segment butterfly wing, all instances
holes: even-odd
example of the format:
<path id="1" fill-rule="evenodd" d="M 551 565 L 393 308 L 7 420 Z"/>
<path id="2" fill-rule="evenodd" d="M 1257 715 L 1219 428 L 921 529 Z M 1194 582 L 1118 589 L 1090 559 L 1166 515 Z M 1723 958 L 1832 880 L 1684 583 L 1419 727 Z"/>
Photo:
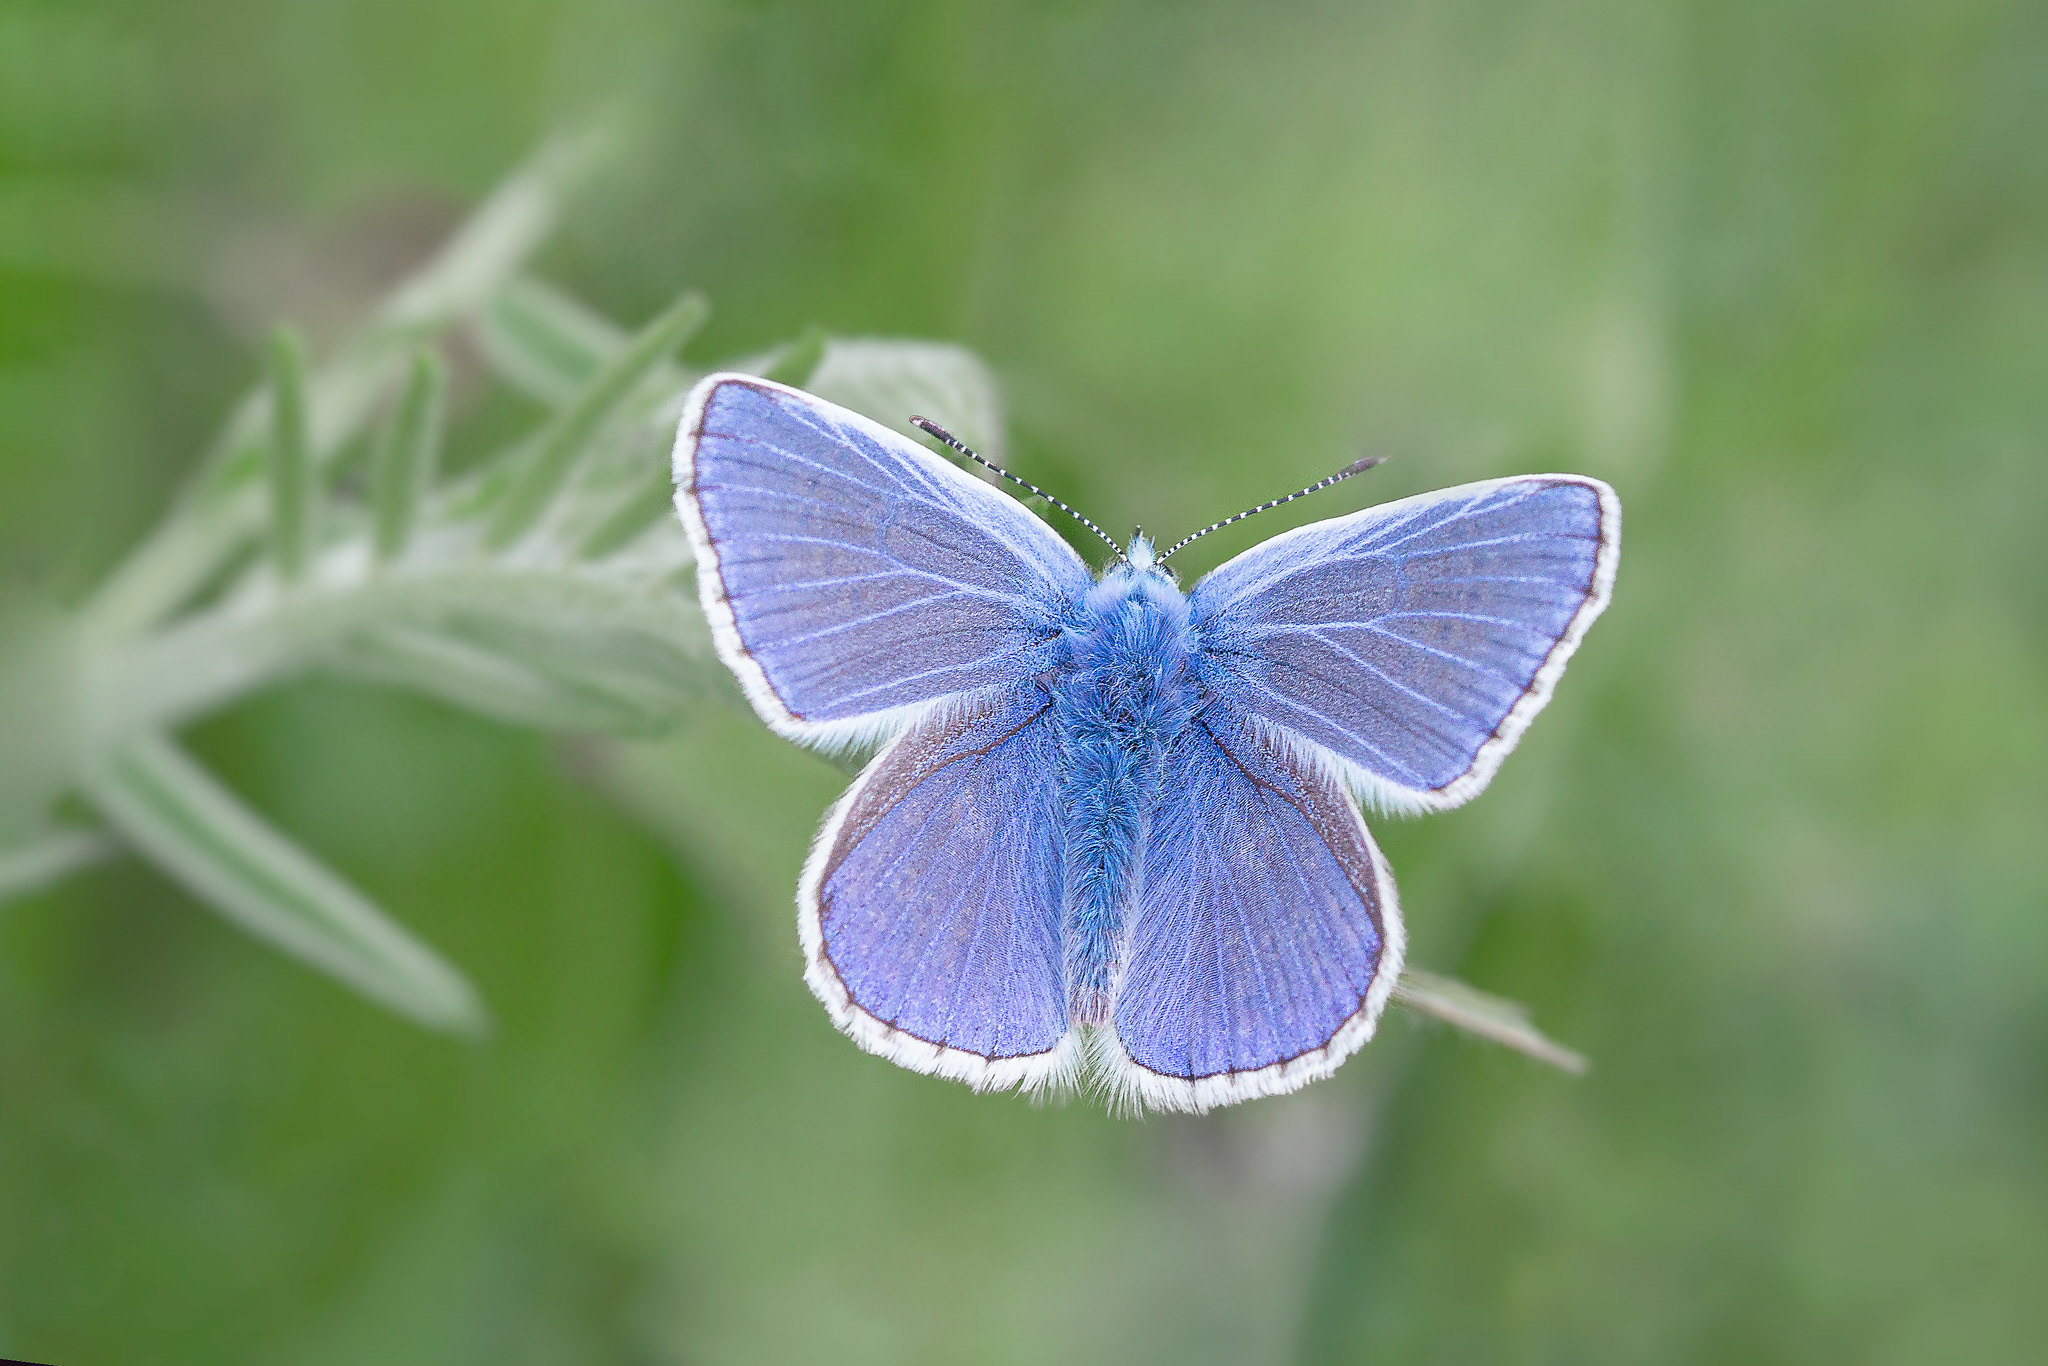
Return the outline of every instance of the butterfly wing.
<path id="1" fill-rule="evenodd" d="M 788 387 L 745 374 L 718 374 L 701 381 L 688 402 L 674 449 L 675 504 L 698 552 L 699 593 L 721 654 L 763 719 L 780 732 L 806 742 L 840 743 L 895 733 L 940 697 L 1026 679 L 1055 660 L 1064 608 L 1088 587 L 1091 577 L 1077 554 L 1020 503 L 873 421 Z"/>
<path id="2" fill-rule="evenodd" d="M 1222 707 L 1212 707 L 1181 735 L 1170 755 L 1138 880 L 1125 968 L 1113 1013 L 1115 1043 L 1105 1069 L 1112 1093 L 1125 1104 L 1198 1111 L 1297 1088 L 1329 1074 L 1370 1038 L 1403 962 L 1404 936 L 1394 883 L 1351 798 L 1330 772 L 1273 733 Z"/>
<path id="3" fill-rule="evenodd" d="M 1019 1086 L 1036 1091 L 1065 1081 L 1079 1059 L 1066 1017 L 1059 929 L 1063 869 L 1057 750 L 1050 698 L 1034 684 L 935 709 L 876 757 L 829 815 L 801 878 L 797 902 L 807 981 L 838 1027 L 864 1048 L 909 1068 L 990 1089 Z"/>
<path id="4" fill-rule="evenodd" d="M 1206 645 L 1210 687 L 1260 721 L 1292 733 L 1339 757 L 1352 784 L 1369 798 L 1396 809 L 1441 809 L 1457 805 L 1481 790 L 1550 693 L 1587 628 L 1608 603 L 1619 550 L 1620 507 L 1610 486 L 1579 475 L 1535 475 L 1478 483 L 1408 499 L 1286 532 L 1231 560 L 1199 581 L 1189 596 Z"/>

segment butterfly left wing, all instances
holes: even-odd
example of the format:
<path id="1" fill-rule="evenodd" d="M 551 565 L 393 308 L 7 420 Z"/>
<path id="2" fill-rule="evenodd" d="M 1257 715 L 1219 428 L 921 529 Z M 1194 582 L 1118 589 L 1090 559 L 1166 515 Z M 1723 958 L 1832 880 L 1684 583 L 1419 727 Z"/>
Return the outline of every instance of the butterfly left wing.
<path id="1" fill-rule="evenodd" d="M 676 506 L 697 550 L 699 594 L 719 650 L 763 719 L 786 737 L 833 745 L 895 734 L 943 696 L 1016 683 L 1048 667 L 1059 656 L 1062 614 L 1092 581 L 1080 557 L 1021 503 L 885 427 L 799 390 L 746 374 L 716 374 L 696 386 L 680 423 L 673 459 Z"/>
<path id="2" fill-rule="evenodd" d="M 1169 752 L 1139 876 L 1104 1077 L 1114 1099 L 1126 1105 L 1195 1111 L 1292 1090 L 1328 1075 L 1370 1038 L 1402 965 L 1404 935 L 1394 883 L 1351 798 L 1326 768 L 1226 707 L 1212 707 L 1181 735 Z"/>
<path id="3" fill-rule="evenodd" d="M 807 982 L 839 1028 L 867 1050 L 916 1071 L 962 1081 L 981 1089 L 1047 1089 L 1069 1078 L 1079 1058 L 1067 1017 L 1059 935 L 1063 862 L 1058 784 L 1059 762 L 1050 698 L 1034 683 L 938 708 L 877 755 L 829 815 L 799 882 L 798 906 Z"/>
<path id="4" fill-rule="evenodd" d="M 1339 760 L 1348 779 L 1368 797 L 1395 809 L 1443 809 L 1466 801 L 1485 785 L 1550 693 L 1585 632 L 1609 601 L 1618 556 L 1621 507 L 1612 489 L 1598 480 L 1572 475 L 1533 475 L 1478 483 L 1406 499 L 1286 532 L 1234 558 L 1197 582 L 1190 595 L 1212 689 L 1264 723 L 1300 737 Z"/>

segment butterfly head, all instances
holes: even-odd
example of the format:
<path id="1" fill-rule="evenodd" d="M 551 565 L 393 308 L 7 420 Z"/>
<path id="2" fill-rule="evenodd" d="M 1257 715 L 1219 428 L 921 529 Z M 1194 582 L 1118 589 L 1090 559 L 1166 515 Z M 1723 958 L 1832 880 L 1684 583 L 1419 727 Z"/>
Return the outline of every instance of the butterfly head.
<path id="1" fill-rule="evenodd" d="M 1159 575 L 1171 582 L 1178 582 L 1173 570 L 1160 560 L 1150 539 L 1145 536 L 1141 528 L 1134 531 L 1131 541 L 1123 552 L 1126 565 L 1133 572 Z"/>

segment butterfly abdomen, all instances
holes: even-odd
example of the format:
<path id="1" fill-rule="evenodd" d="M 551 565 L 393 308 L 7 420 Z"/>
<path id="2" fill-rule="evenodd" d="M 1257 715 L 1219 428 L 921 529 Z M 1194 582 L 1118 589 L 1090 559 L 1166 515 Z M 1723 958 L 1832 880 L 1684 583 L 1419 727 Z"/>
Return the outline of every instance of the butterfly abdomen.
<path id="1" fill-rule="evenodd" d="M 1186 600 L 1163 574 L 1119 569 L 1095 586 L 1083 601 L 1080 619 L 1068 629 L 1070 663 L 1054 684 L 1066 814 L 1065 875 L 1062 927 L 1064 968 L 1071 1024 L 1100 1025 L 1109 1017 L 1128 934 L 1128 910 L 1145 836 L 1145 820 L 1154 806 L 1162 764 L 1171 740 L 1187 727 L 1196 707 L 1195 681 L 1187 665 L 1193 642 Z"/>

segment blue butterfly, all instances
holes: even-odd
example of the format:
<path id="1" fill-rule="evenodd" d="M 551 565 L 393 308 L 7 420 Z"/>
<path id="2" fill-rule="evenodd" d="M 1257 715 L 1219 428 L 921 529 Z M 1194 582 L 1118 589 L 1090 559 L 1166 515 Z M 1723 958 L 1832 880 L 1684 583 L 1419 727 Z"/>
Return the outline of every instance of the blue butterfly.
<path id="1" fill-rule="evenodd" d="M 696 551 L 699 593 L 720 653 L 764 722 L 791 739 L 823 748 L 885 744 L 825 819 L 796 894 L 806 981 L 839 1028 L 872 1054 L 981 1089 L 1059 1090 L 1090 1076 L 1116 1107 L 1198 1111 L 1294 1089 L 1328 1075 L 1369 1039 L 1401 969 L 1405 938 L 1393 880 L 1356 803 L 1402 812 L 1452 808 L 1481 790 L 1550 693 L 1589 625 L 1608 603 L 1619 551 L 1619 502 L 1606 483 L 1575 475 L 1522 475 L 1426 494 L 1288 531 L 1234 558 L 1185 592 L 1140 535 L 1098 578 L 1067 543 L 1013 497 L 875 422 L 789 387 L 745 374 L 712 374 L 692 392 L 674 448 L 675 503 Z"/>

